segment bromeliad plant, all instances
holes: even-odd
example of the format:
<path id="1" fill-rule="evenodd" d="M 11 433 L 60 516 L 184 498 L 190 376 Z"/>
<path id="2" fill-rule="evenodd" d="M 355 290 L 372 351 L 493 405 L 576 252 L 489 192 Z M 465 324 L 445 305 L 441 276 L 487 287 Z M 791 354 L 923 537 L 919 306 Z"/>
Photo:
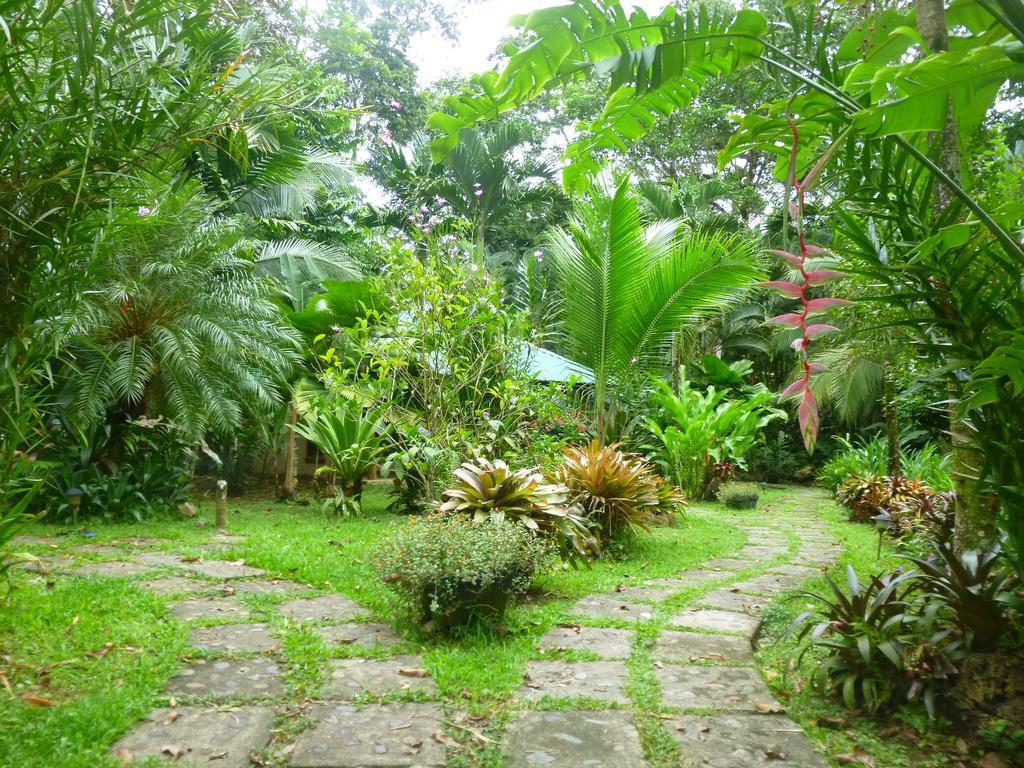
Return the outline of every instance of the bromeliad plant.
<path id="1" fill-rule="evenodd" d="M 599 529 L 602 546 L 607 546 L 620 531 L 635 534 L 641 531 L 649 532 L 652 524 L 660 518 L 673 515 L 685 505 L 685 498 L 678 490 L 662 481 L 649 463 L 640 456 L 621 451 L 618 445 L 602 445 L 595 439 L 585 446 L 565 449 L 564 465 L 556 475 L 557 479 L 567 490 L 570 503 L 578 505 Z"/>
<path id="2" fill-rule="evenodd" d="M 542 474 L 534 469 L 510 470 L 505 462 L 481 460 L 476 464 L 468 462 L 455 471 L 456 484 L 444 492 L 439 512 L 469 516 L 475 522 L 497 519 L 520 523 L 533 532 L 554 541 L 567 559 L 575 561 L 596 552 L 597 544 L 590 532 L 591 523 L 578 507 L 566 505 L 567 489 L 561 485 L 545 482 Z"/>
<path id="3" fill-rule="evenodd" d="M 1016 580 L 1001 560 L 999 545 L 985 551 L 968 550 L 958 555 L 949 544 L 935 542 L 933 555 L 927 558 L 907 557 L 921 572 L 915 576 L 917 585 L 929 600 L 943 606 L 944 610 L 962 633 L 967 646 L 976 651 L 993 651 L 1009 628 L 1006 618 L 1008 604 L 1013 603 Z"/>
<path id="4" fill-rule="evenodd" d="M 836 489 L 836 499 L 850 511 L 850 520 L 856 522 L 882 522 L 891 534 L 898 537 L 921 530 L 940 539 L 947 537 L 951 528 L 956 499 L 952 492 L 944 491 L 935 492 L 920 481 L 897 477 L 852 475 Z"/>
<path id="5" fill-rule="evenodd" d="M 862 585 L 853 568 L 847 566 L 848 594 L 826 575 L 830 592 L 827 596 L 802 591 L 802 596 L 812 599 L 819 605 L 818 609 L 800 614 L 789 629 L 804 645 L 798 658 L 798 664 L 808 652 L 822 652 L 825 658 L 816 668 L 813 679 L 816 686 L 839 694 L 847 706 L 852 708 L 862 705 L 872 712 L 898 697 L 896 688 L 901 685 L 905 668 L 903 655 L 911 620 L 908 614 L 907 595 L 911 587 L 912 573 L 900 573 L 890 576 L 875 576 Z"/>

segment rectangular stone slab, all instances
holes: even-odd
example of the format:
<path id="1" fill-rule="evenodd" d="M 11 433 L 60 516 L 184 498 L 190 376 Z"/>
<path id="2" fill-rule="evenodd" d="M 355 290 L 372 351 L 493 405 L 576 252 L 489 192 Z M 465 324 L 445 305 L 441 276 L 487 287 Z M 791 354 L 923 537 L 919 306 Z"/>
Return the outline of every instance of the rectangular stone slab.
<path id="1" fill-rule="evenodd" d="M 168 576 L 150 579 L 138 582 L 138 586 L 159 595 L 178 594 L 191 594 L 211 591 L 218 589 L 218 584 L 211 582 L 179 576 Z"/>
<path id="2" fill-rule="evenodd" d="M 250 616 L 250 610 L 246 606 L 232 598 L 225 598 L 199 598 L 183 600 L 172 604 L 171 611 L 174 616 L 182 620 L 205 619 L 223 619 L 227 620 L 247 618 Z"/>
<path id="3" fill-rule="evenodd" d="M 261 657 L 240 660 L 196 660 L 187 665 L 178 675 L 167 683 L 166 692 L 179 696 L 190 696 L 207 700 L 228 699 L 259 699 L 279 697 L 284 693 L 280 669 L 274 660 Z"/>
<path id="4" fill-rule="evenodd" d="M 760 564 L 756 560 L 732 558 L 717 558 L 704 563 L 708 568 L 717 569 L 724 569 L 737 571 L 756 566 Z"/>
<path id="5" fill-rule="evenodd" d="M 290 581 L 277 579 L 271 580 L 254 579 L 250 580 L 231 581 L 223 585 L 226 591 L 242 594 L 268 594 L 272 595 L 311 590 L 310 586 Z"/>
<path id="6" fill-rule="evenodd" d="M 187 563 L 183 565 L 189 570 L 211 578 L 224 579 L 242 578 L 265 575 L 265 570 L 246 565 L 240 562 L 236 562 L 212 560 Z"/>
<path id="7" fill-rule="evenodd" d="M 625 601 L 635 601 L 655 603 L 662 601 L 676 594 L 680 591 L 680 587 L 666 586 L 648 586 L 632 586 L 617 588 L 613 594 L 614 598 Z"/>
<path id="8" fill-rule="evenodd" d="M 389 647 L 401 644 L 401 639 L 387 625 L 378 623 L 346 623 L 344 624 L 314 627 L 312 631 L 317 634 L 329 645 L 354 645 L 366 647 L 372 647 L 376 646 Z"/>
<path id="9" fill-rule="evenodd" d="M 720 715 L 683 715 L 663 723 L 681 747 L 681 768 L 827 768 L 828 764 L 815 750 L 812 742 L 793 721 L 782 715 L 748 714 L 724 714 Z"/>
<path id="10" fill-rule="evenodd" d="M 653 617 L 653 606 L 621 600 L 613 595 L 586 597 L 570 607 L 569 614 L 627 622 L 635 622 L 650 621 Z"/>
<path id="11" fill-rule="evenodd" d="M 731 585 L 732 589 L 741 592 L 764 595 L 773 595 L 798 589 L 806 579 L 801 576 L 795 576 L 780 574 L 765 573 L 759 576 Z"/>
<path id="12" fill-rule="evenodd" d="M 588 651 L 610 659 L 627 657 L 631 654 L 634 635 L 632 630 L 609 628 L 598 628 L 582 626 L 574 627 L 556 627 L 545 634 L 540 640 L 540 648 L 547 651 L 556 650 Z"/>
<path id="13" fill-rule="evenodd" d="M 285 616 L 297 621 L 347 621 L 367 615 L 365 610 L 356 603 L 341 595 L 326 595 L 318 597 L 292 600 L 279 606 L 280 612 Z"/>
<path id="14" fill-rule="evenodd" d="M 531 700 L 538 699 L 546 695 L 559 698 L 587 697 L 593 699 L 618 703 L 628 703 L 624 687 L 628 672 L 622 662 L 609 661 L 587 662 L 532 661 L 527 664 L 525 683 L 519 690 L 520 698 Z"/>
<path id="15" fill-rule="evenodd" d="M 660 685 L 662 701 L 667 706 L 686 709 L 711 708 L 722 710 L 756 712 L 759 706 L 777 706 L 767 687 L 756 670 L 748 667 L 708 666 L 689 665 L 685 666 L 667 665 L 653 671 Z"/>
<path id="16" fill-rule="evenodd" d="M 250 768 L 250 754 L 263 748 L 269 743 L 275 714 L 271 708 L 248 706 L 226 710 L 185 707 L 155 709 L 140 725 L 113 745 L 111 752 L 130 755 L 133 761 L 155 758 L 183 768 L 212 765 L 221 768 Z M 176 759 L 164 751 L 169 746 L 182 750 L 181 756 Z"/>
<path id="17" fill-rule="evenodd" d="M 795 576 L 801 576 L 807 578 L 812 578 L 823 574 L 822 568 L 809 567 L 804 565 L 788 564 L 777 566 L 769 569 L 768 573 L 775 574 L 781 574 Z"/>
<path id="18" fill-rule="evenodd" d="M 401 655 L 385 659 L 367 659 L 353 658 L 330 661 L 330 675 L 324 687 L 323 696 L 328 699 L 347 701 L 363 694 L 378 696 L 408 691 L 412 691 L 434 696 L 438 690 L 436 684 L 423 666 L 422 658 L 414 655 Z"/>
<path id="19" fill-rule="evenodd" d="M 750 642 L 744 637 L 688 632 L 669 631 L 661 632 L 655 643 L 653 650 L 653 658 L 658 661 L 682 663 L 705 661 L 718 661 L 752 663 L 753 657 Z"/>
<path id="20" fill-rule="evenodd" d="M 736 592 L 729 589 L 719 589 L 707 593 L 699 599 L 699 605 L 726 611 L 731 611 L 749 613 L 753 615 L 759 615 L 764 607 L 772 602 L 772 597 L 763 595 L 755 595 Z"/>
<path id="21" fill-rule="evenodd" d="M 690 609 L 675 616 L 670 620 L 670 624 L 680 628 L 736 633 L 748 638 L 752 638 L 760 625 L 761 619 L 744 613 L 711 609 Z"/>
<path id="22" fill-rule="evenodd" d="M 135 563 L 114 561 L 86 563 L 70 569 L 66 571 L 69 575 L 86 577 L 91 576 L 114 577 L 135 577 L 153 571 L 151 567 Z"/>
<path id="23" fill-rule="evenodd" d="M 278 641 L 272 634 L 268 625 L 261 623 L 246 623 L 197 628 L 190 633 L 189 644 L 195 648 L 228 652 L 251 653 L 263 653 L 271 650 L 278 645 Z"/>
<path id="24" fill-rule="evenodd" d="M 631 713 L 624 711 L 527 711 L 509 725 L 502 743 L 502 750 L 507 758 L 506 768 L 536 768 L 541 765 L 551 768 L 645 768 L 646 764 L 639 738 Z"/>
<path id="25" fill-rule="evenodd" d="M 366 707 L 360 710 L 348 704 L 320 704 L 312 706 L 310 712 L 315 724 L 299 736 L 289 763 L 291 768 L 441 768 L 446 764 L 446 748 L 432 736 L 442 730 L 443 713 L 439 705 L 427 703 L 400 703 Z"/>
<path id="26" fill-rule="evenodd" d="M 180 569 L 186 567 L 186 563 L 184 563 L 180 554 L 173 554 L 165 552 L 148 552 L 136 555 L 131 558 L 132 562 L 155 567 L 178 568 Z"/>

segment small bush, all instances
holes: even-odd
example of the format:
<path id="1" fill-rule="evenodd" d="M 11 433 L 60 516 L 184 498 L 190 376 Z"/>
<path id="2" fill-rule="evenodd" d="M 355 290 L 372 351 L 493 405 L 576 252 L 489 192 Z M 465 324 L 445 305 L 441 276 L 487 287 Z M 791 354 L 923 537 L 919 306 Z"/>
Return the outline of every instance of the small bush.
<path id="1" fill-rule="evenodd" d="M 884 475 L 888 472 L 888 451 L 885 439 L 877 435 L 869 440 L 860 439 L 856 442 L 838 437 L 839 449 L 833 458 L 825 464 L 818 475 L 818 481 L 834 492 L 851 476 Z M 919 450 L 901 449 L 901 476 L 911 480 L 917 480 L 935 490 L 942 491 L 952 490 L 953 484 L 950 472 L 951 460 L 949 456 L 942 453 L 935 443 L 927 443 Z"/>
<path id="2" fill-rule="evenodd" d="M 728 505 L 734 504 L 752 497 L 756 499 L 760 496 L 760 487 L 754 483 L 742 482 L 726 482 L 719 489 L 717 495 L 718 500 Z"/>
<path id="3" fill-rule="evenodd" d="M 678 489 L 666 484 L 643 457 L 621 451 L 616 444 L 603 446 L 596 439 L 586 446 L 566 449 L 564 463 L 556 478 L 568 491 L 570 503 L 579 505 L 600 531 L 602 544 L 606 546 L 619 533 L 649 532 L 651 526 L 660 518 L 672 515 L 685 504 L 685 499 Z"/>
<path id="4" fill-rule="evenodd" d="M 851 522 L 871 522 L 881 520 L 887 523 L 890 534 L 901 537 L 910 533 L 923 532 L 935 538 L 945 538 L 951 528 L 956 496 L 950 492 L 936 492 L 919 481 L 898 477 L 853 475 L 841 484 L 836 492 L 836 499 L 849 509 Z"/>
<path id="5" fill-rule="evenodd" d="M 533 575 L 549 565 L 553 557 L 553 547 L 543 539 L 534 535 L 523 525 L 491 517 L 477 523 L 452 515 L 434 515 L 409 521 L 381 550 L 375 564 L 384 581 L 425 620 L 432 619 L 444 628 L 452 628 L 479 618 L 499 618 L 509 597 L 525 592 L 530 586 Z"/>

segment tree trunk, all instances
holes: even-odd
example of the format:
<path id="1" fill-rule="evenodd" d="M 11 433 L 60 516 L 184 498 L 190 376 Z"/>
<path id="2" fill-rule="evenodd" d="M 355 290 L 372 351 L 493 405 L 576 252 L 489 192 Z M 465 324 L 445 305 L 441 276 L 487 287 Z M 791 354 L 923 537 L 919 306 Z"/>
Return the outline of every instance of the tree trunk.
<path id="1" fill-rule="evenodd" d="M 955 545 L 958 552 L 978 546 L 991 537 L 995 530 L 994 511 L 986 506 L 981 493 L 975 459 L 976 453 L 970 426 L 962 421 L 959 406 L 959 387 L 951 382 L 949 388 L 949 408 L 951 453 L 957 500 L 955 531 Z M 946 51 L 949 49 L 944 0 L 915 0 L 918 30 L 931 53 Z M 962 175 L 958 130 L 951 100 L 947 102 L 947 120 L 939 140 L 937 163 L 945 173 L 958 183 Z M 942 211 L 951 201 L 953 194 L 946 184 L 935 182 L 934 187 L 934 205 L 937 213 Z"/>
<path id="2" fill-rule="evenodd" d="M 890 477 L 902 476 L 900 436 L 900 428 L 895 399 L 895 388 L 889 360 L 886 356 L 883 360 L 883 380 L 882 407 L 888 446 L 888 461 L 887 472 Z"/>
<path id="3" fill-rule="evenodd" d="M 298 414 L 297 403 L 293 395 L 290 409 L 289 422 L 290 426 L 287 430 L 286 441 L 284 476 L 281 492 L 282 497 L 290 499 L 294 497 L 296 489 L 296 459 L 295 455 L 296 441 L 296 433 L 293 427 L 297 424 Z"/>

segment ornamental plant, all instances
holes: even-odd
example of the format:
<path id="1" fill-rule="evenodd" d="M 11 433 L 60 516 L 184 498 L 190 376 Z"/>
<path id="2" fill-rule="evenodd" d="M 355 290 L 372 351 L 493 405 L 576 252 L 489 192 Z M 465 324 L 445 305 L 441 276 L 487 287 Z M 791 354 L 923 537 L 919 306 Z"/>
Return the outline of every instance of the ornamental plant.
<path id="1" fill-rule="evenodd" d="M 397 592 L 400 598 L 425 620 L 433 620 L 444 629 L 451 629 L 479 618 L 499 618 L 509 598 L 525 592 L 530 586 L 533 576 L 552 562 L 554 550 L 548 542 L 532 533 L 523 525 L 494 517 L 475 523 L 457 515 L 432 515 L 411 520 L 382 547 L 375 562 L 377 570 L 386 584 Z"/>
<path id="2" fill-rule="evenodd" d="M 557 474 L 557 480 L 567 489 L 570 503 L 578 505 L 598 528 L 603 546 L 607 546 L 619 532 L 649 532 L 656 519 L 673 514 L 684 506 L 685 498 L 679 490 L 663 481 L 643 457 L 621 451 L 617 444 L 602 445 L 595 439 L 587 445 L 567 448 L 564 455 L 564 465 Z"/>
<path id="3" fill-rule="evenodd" d="M 824 371 L 825 367 L 820 363 L 810 361 L 807 354 L 810 341 L 838 331 L 834 325 L 815 321 L 817 317 L 836 307 L 851 303 L 844 299 L 826 297 L 810 298 L 811 287 L 844 277 L 844 273 L 832 270 L 810 268 L 809 259 L 825 255 L 825 249 L 807 243 L 804 235 L 803 218 L 806 191 L 811 187 L 841 142 L 835 141 L 801 181 L 795 171 L 799 144 L 799 134 L 795 121 L 788 117 L 792 135 L 792 141 L 788 177 L 794 192 L 794 200 L 787 200 L 786 208 L 794 220 L 799 246 L 799 254 L 781 250 L 768 250 L 799 273 L 799 282 L 785 280 L 761 282 L 760 285 L 774 289 L 786 297 L 799 300 L 802 306 L 799 311 L 779 315 L 769 319 L 768 323 L 792 329 L 799 329 L 802 335 L 793 342 L 793 348 L 800 356 L 803 375 L 785 389 L 780 396 L 781 400 L 799 397 L 798 418 L 801 433 L 807 452 L 813 452 L 820 422 L 818 406 L 810 387 L 811 373 Z"/>
<path id="4" fill-rule="evenodd" d="M 568 489 L 558 483 L 546 483 L 542 474 L 538 470 L 530 468 L 512 471 L 504 461 L 480 460 L 476 463 L 466 462 L 455 472 L 456 483 L 444 492 L 439 512 L 468 516 L 474 522 L 480 523 L 490 519 L 507 520 L 520 523 L 530 531 L 554 542 L 566 558 L 573 562 L 597 551 L 597 544 L 590 532 L 591 523 L 579 507 L 566 505 Z"/>

